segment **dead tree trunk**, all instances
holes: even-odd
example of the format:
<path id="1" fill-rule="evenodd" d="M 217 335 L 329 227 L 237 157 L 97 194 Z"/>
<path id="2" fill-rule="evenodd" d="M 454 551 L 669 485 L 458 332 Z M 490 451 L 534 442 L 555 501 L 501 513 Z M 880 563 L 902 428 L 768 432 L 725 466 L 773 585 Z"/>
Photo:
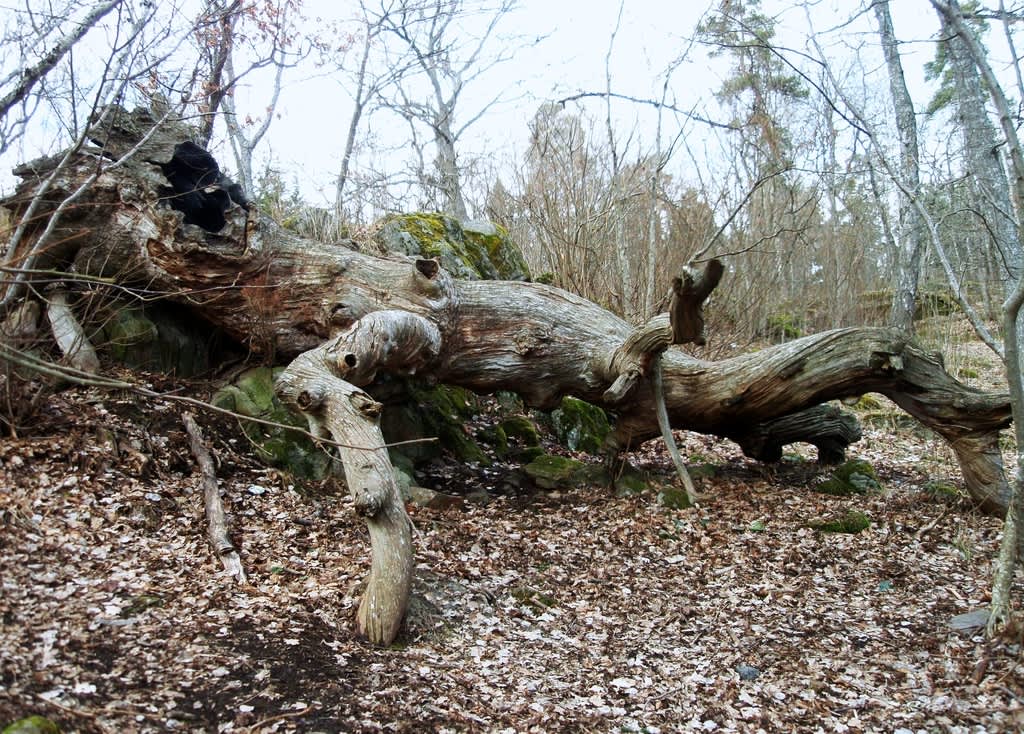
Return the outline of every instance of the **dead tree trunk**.
<path id="1" fill-rule="evenodd" d="M 939 359 L 924 352 L 896 331 L 882 328 L 839 329 L 719 362 L 703 362 L 671 347 L 674 327 L 666 313 L 637 329 L 593 303 L 556 288 L 534 283 L 455 280 L 433 260 L 362 253 L 357 248 L 301 240 L 253 212 L 227 207 L 227 224 L 217 233 L 182 223 L 183 215 L 167 206 L 166 180 L 160 166 L 191 133 L 182 125 L 164 127 L 141 146 L 137 143 L 153 124 L 150 114 L 113 109 L 97 122 L 92 138 L 99 148 L 85 150 L 49 189 L 50 211 L 86 177 L 135 148 L 134 158 L 101 175 L 75 208 L 65 213 L 52 245 L 25 237 L 23 246 L 48 257 L 47 267 L 67 268 L 165 292 L 252 349 L 295 359 L 279 380 L 279 393 L 306 413 L 313 430 L 346 446 L 341 453 L 356 508 L 368 518 L 373 548 L 373 569 L 359 617 L 360 629 L 378 644 L 393 640 L 404 613 L 413 566 L 409 528 L 375 419 L 381 407 L 360 390 L 382 372 L 412 374 L 482 392 L 515 390 L 532 406 L 551 409 L 567 394 L 611 408 L 617 417 L 609 448 L 620 449 L 659 434 L 649 368 L 660 353 L 667 410 L 673 426 L 731 438 L 757 459 L 777 460 L 785 443 L 804 440 L 818 445 L 824 459 L 836 460 L 858 431 L 823 402 L 872 392 L 882 393 L 948 441 L 958 457 L 970 495 L 987 511 L 1004 512 L 1008 495 L 997 438 L 1010 421 L 1009 397 L 970 389 L 946 374 Z M 17 195 L 4 202 L 17 216 L 50 164 L 42 160 L 18 170 L 25 180 Z M 699 314 L 675 314 L 676 329 L 695 329 Z M 36 230 L 46 225 L 42 212 Z"/>

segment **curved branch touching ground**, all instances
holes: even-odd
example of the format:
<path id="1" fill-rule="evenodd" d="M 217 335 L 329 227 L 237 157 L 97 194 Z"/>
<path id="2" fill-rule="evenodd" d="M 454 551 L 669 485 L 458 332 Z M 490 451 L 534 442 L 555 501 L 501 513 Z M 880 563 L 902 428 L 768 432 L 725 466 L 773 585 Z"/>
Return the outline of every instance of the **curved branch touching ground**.
<path id="1" fill-rule="evenodd" d="M 946 373 L 939 356 L 928 354 L 896 330 L 885 328 L 847 328 L 812 335 L 779 346 L 717 362 L 703 362 L 671 350 L 663 356 L 667 405 L 674 425 L 731 438 L 743 444 L 753 425 L 790 415 L 825 402 L 875 392 L 885 395 L 922 424 L 942 436 L 951 445 L 961 467 L 968 492 L 981 509 L 992 514 L 1004 514 L 1009 496 L 998 443 L 999 431 L 1011 425 L 1010 403 L 1006 393 L 988 393 L 965 386 Z M 658 435 L 646 409 L 653 411 L 653 394 L 647 389 L 634 396 L 630 411 L 619 416 L 611 441 L 623 448 Z"/>
<path id="2" fill-rule="evenodd" d="M 338 444 L 347 484 L 357 511 L 366 518 L 371 541 L 372 567 L 357 616 L 359 631 L 375 644 L 388 645 L 397 635 L 407 607 L 414 565 L 409 522 L 379 425 L 382 406 L 356 386 L 370 384 L 379 369 L 400 374 L 411 374 L 436 358 L 442 345 L 439 331 L 429 320 L 405 311 L 388 310 L 371 313 L 325 344 L 299 355 L 277 378 L 276 390 L 280 398 L 305 413 L 313 434 L 320 435 L 327 430 Z"/>
<path id="3" fill-rule="evenodd" d="M 374 644 L 388 645 L 397 635 L 407 607 L 413 572 L 411 526 L 403 504 L 380 429 L 378 419 L 382 406 L 356 387 L 332 375 L 319 354 L 307 353 L 295 359 L 277 379 L 276 388 L 281 399 L 297 406 L 307 415 L 312 427 L 328 430 L 335 439 L 348 445 L 338 450 L 345 470 L 346 481 L 358 512 L 365 516 L 370 536 L 372 556 L 371 570 L 357 614 L 358 631 Z"/>

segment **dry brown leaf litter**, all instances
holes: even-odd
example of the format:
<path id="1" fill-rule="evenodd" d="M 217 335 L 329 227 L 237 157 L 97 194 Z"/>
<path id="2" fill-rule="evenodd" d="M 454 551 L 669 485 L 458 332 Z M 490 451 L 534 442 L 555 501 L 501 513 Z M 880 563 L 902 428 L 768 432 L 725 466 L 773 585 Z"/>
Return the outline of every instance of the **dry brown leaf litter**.
<path id="1" fill-rule="evenodd" d="M 407 630 L 393 650 L 374 649 L 353 638 L 350 623 L 369 561 L 365 532 L 336 482 L 299 495 L 288 478 L 252 463 L 238 430 L 218 419 L 206 420 L 233 532 L 252 585 L 238 588 L 221 569 L 206 545 L 201 494 L 176 406 L 74 391 L 52 398 L 35 436 L 0 442 L 0 570 L 0 724 L 33 713 L 45 714 L 68 731 L 798 731 L 1017 731 L 1024 725 L 1024 668 L 1018 639 L 996 641 L 950 630 L 951 617 L 985 605 L 1000 523 L 921 491 L 927 480 L 956 478 L 943 445 L 912 432 L 871 431 L 850 453 L 873 462 L 887 488 L 882 494 L 838 499 L 809 491 L 822 470 L 794 456 L 773 468 L 746 461 L 729 443 L 681 433 L 684 452 L 719 466 L 700 488 L 713 497 L 699 510 L 674 511 L 658 506 L 652 494 L 618 499 L 602 488 L 530 493 L 444 511 L 414 508 L 418 577 Z M 806 524 L 853 508 L 867 512 L 874 524 L 860 535 L 823 535 Z M 664 452 L 654 442 L 633 460 L 670 471 Z"/>

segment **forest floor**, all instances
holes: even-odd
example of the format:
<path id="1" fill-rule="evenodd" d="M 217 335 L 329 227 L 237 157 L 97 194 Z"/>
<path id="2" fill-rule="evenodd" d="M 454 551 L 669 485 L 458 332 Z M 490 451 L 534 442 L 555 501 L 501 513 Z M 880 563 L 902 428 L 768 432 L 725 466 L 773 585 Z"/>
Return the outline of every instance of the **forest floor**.
<path id="1" fill-rule="evenodd" d="M 884 487 L 879 492 L 840 498 L 812 491 L 829 472 L 799 447 L 775 467 L 745 459 L 727 440 L 677 433 L 688 463 L 710 466 L 698 483 L 706 499 L 698 509 L 672 510 L 657 503 L 655 491 L 621 498 L 605 487 L 523 491 L 438 509 L 411 506 L 418 566 L 412 609 L 398 642 L 384 650 L 354 638 L 352 619 L 369 559 L 366 531 L 338 480 L 302 484 L 256 463 L 238 427 L 223 417 L 200 414 L 249 583 L 237 586 L 210 553 L 199 482 L 177 402 L 74 388 L 49 397 L 21 438 L 0 441 L 0 725 L 31 714 L 45 715 L 67 732 L 480 731 L 1006 732 L 1024 729 L 1024 665 L 1020 630 L 988 642 L 977 625 L 955 630 L 953 618 L 986 607 L 1001 523 L 935 487 L 962 481 L 946 445 L 889 410 L 873 411 L 849 456 L 871 461 Z M 494 470 L 443 464 L 435 469 L 470 492 L 499 482 Z M 865 512 L 872 525 L 858 535 L 825 534 L 808 526 L 851 510 Z M 649 442 L 630 460 L 670 480 L 671 465 L 660 442 Z M 1024 598 L 1020 574 L 1014 598 Z"/>

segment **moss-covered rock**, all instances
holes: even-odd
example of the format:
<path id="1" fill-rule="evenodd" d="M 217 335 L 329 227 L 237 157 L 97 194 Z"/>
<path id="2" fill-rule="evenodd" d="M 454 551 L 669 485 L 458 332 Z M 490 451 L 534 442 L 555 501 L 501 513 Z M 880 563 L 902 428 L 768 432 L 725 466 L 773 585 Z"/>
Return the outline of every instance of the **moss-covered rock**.
<path id="1" fill-rule="evenodd" d="M 681 487 L 670 486 L 661 488 L 658 494 L 657 499 L 658 503 L 664 507 L 677 510 L 686 509 L 692 506 L 685 489 Z"/>
<path id="2" fill-rule="evenodd" d="M 575 459 L 547 454 L 543 454 L 524 466 L 523 470 L 529 475 L 538 486 L 548 489 L 554 489 L 577 486 L 583 479 L 581 473 L 586 465 Z"/>
<path id="3" fill-rule="evenodd" d="M 518 415 L 516 416 L 510 416 L 502 421 L 499 426 L 509 440 L 516 441 L 527 447 L 536 447 L 540 445 L 540 439 L 537 427 L 525 416 Z"/>
<path id="4" fill-rule="evenodd" d="M 615 478 L 614 483 L 615 494 L 619 497 L 635 496 L 643 493 L 649 488 L 649 479 L 647 475 L 631 466 L 626 466 L 622 472 Z"/>
<path id="5" fill-rule="evenodd" d="M 323 479 L 330 473 L 332 462 L 330 455 L 305 435 L 292 430 L 243 421 L 242 429 L 255 446 L 261 459 L 271 465 L 285 469 L 297 477 L 316 480 Z M 257 367 L 242 372 L 234 382 L 215 393 L 211 402 L 216 406 L 250 417 L 263 419 L 303 429 L 308 426 L 305 418 L 282 404 L 274 393 L 273 382 L 281 368 Z"/>
<path id="6" fill-rule="evenodd" d="M 115 304 L 105 318 L 101 333 L 96 338 L 96 343 L 106 357 L 136 369 L 142 369 L 188 377 L 208 372 L 222 341 L 218 335 L 183 309 L 170 304 L 160 304 L 143 307 L 131 304 Z"/>
<path id="7" fill-rule="evenodd" d="M 477 432 L 477 436 L 478 440 L 490 446 L 497 457 L 502 458 L 508 455 L 509 451 L 508 437 L 503 429 L 500 425 L 486 427 Z"/>
<path id="8" fill-rule="evenodd" d="M 874 469 L 867 461 L 855 459 L 845 462 L 834 469 L 830 477 L 819 483 L 814 488 L 816 492 L 838 496 L 848 496 L 880 490 L 881 486 Z"/>
<path id="9" fill-rule="evenodd" d="M 45 717 L 38 715 L 34 715 L 14 722 L 8 725 L 2 730 L 2 734 L 60 734 L 61 730 L 57 725 Z"/>
<path id="10" fill-rule="evenodd" d="M 561 444 L 571 450 L 595 454 L 601 451 L 604 441 L 610 430 L 610 426 L 607 416 L 601 408 L 572 397 L 565 397 L 558 408 L 551 413 L 552 426 L 556 436 Z"/>
<path id="11" fill-rule="evenodd" d="M 964 494 L 958 486 L 952 482 L 944 480 L 930 480 L 924 484 L 923 489 L 929 495 L 937 499 L 948 500 L 953 500 L 958 499 Z"/>
<path id="12" fill-rule="evenodd" d="M 504 227 L 488 221 L 475 220 L 462 223 L 464 237 L 478 249 L 486 253 L 499 279 L 504 280 L 517 280 L 521 281 L 530 279 L 530 271 L 519 247 L 510 239 L 508 231 Z"/>
<path id="13" fill-rule="evenodd" d="M 422 257 L 439 259 L 443 267 L 456 278 L 471 279 L 529 280 L 529 271 L 521 252 L 502 227 L 485 222 L 469 222 L 461 225 L 455 218 L 439 213 L 418 212 L 390 216 L 380 222 L 375 235 L 376 242 L 387 251 Z"/>
<path id="14" fill-rule="evenodd" d="M 466 433 L 465 425 L 479 410 L 476 394 L 462 388 L 444 385 L 430 387 L 414 383 L 408 383 L 399 397 L 389 399 L 381 418 L 381 428 L 386 442 L 402 444 L 391 448 L 391 456 L 402 455 L 413 464 L 439 456 L 446 449 L 461 461 L 488 464 L 489 460 L 474 438 Z M 437 438 L 437 441 L 418 441 L 427 438 Z"/>
<path id="15" fill-rule="evenodd" d="M 824 533 L 833 533 L 856 534 L 870 527 L 871 523 L 869 518 L 864 512 L 852 510 L 841 517 L 836 519 L 819 523 L 811 523 L 810 527 Z"/>

